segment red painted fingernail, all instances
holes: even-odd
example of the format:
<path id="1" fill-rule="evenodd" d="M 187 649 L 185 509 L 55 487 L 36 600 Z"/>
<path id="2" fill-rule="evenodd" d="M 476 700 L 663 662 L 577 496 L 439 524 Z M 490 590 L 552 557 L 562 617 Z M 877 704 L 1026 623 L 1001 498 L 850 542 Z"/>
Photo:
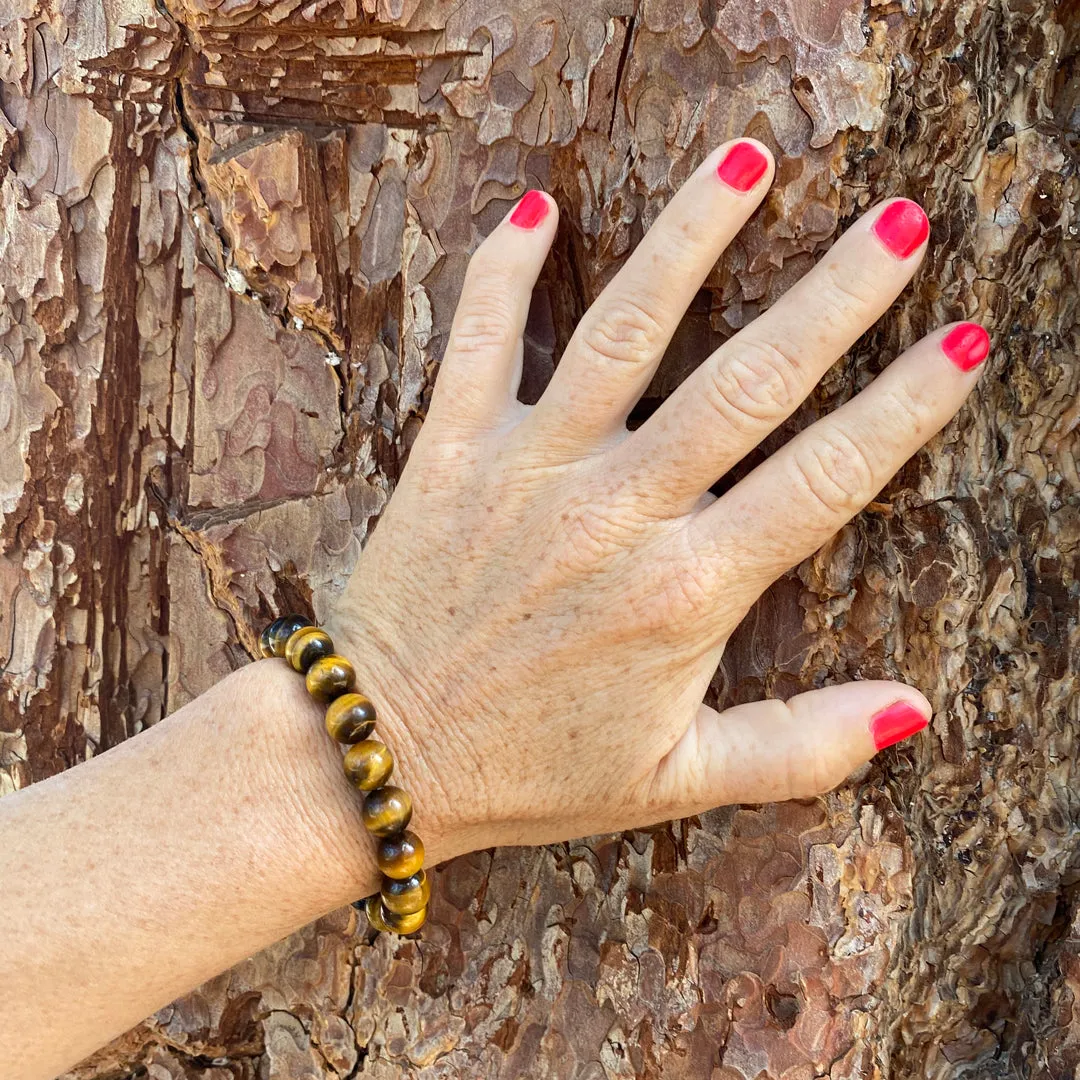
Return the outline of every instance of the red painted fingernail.
<path id="1" fill-rule="evenodd" d="M 918 250 L 929 236 L 929 221 L 926 214 L 920 206 L 908 200 L 898 200 L 887 207 L 879 217 L 873 227 L 875 234 L 894 255 L 902 259 L 908 258 Z"/>
<path id="2" fill-rule="evenodd" d="M 536 228 L 548 214 L 549 204 L 543 193 L 537 190 L 530 190 L 523 197 L 511 215 L 510 222 L 517 227 L 528 230 Z"/>
<path id="3" fill-rule="evenodd" d="M 741 142 L 731 148 L 717 167 L 717 173 L 720 179 L 740 193 L 745 193 L 754 188 L 768 170 L 769 164 L 768 158 L 753 143 Z"/>
<path id="4" fill-rule="evenodd" d="M 878 752 L 912 736 L 926 727 L 929 722 L 925 715 L 909 703 L 901 701 L 893 704 L 877 713 L 870 719 L 869 727 Z"/>
<path id="5" fill-rule="evenodd" d="M 969 372 L 984 362 L 990 352 L 991 342 L 988 332 L 979 324 L 965 323 L 954 328 L 942 341 L 942 349 L 951 362 L 963 372 Z"/>

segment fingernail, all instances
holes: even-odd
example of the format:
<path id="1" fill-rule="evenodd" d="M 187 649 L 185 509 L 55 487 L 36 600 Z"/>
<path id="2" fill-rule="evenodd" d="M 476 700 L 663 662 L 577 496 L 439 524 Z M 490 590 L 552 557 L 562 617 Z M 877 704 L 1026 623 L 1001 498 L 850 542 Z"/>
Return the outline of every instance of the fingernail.
<path id="1" fill-rule="evenodd" d="M 990 352 L 991 342 L 988 332 L 979 324 L 965 323 L 954 328 L 942 341 L 942 349 L 951 362 L 963 372 L 969 372 L 984 362 Z"/>
<path id="2" fill-rule="evenodd" d="M 527 230 L 535 229 L 548 214 L 549 204 L 543 193 L 537 190 L 530 190 L 523 197 L 511 215 L 510 222 L 517 227 Z"/>
<path id="3" fill-rule="evenodd" d="M 731 148 L 717 167 L 717 173 L 720 179 L 740 193 L 745 193 L 753 189 L 765 174 L 769 166 L 768 158 L 753 143 L 741 142 Z"/>
<path id="4" fill-rule="evenodd" d="M 908 200 L 898 200 L 887 207 L 881 214 L 873 227 L 873 231 L 889 250 L 900 259 L 907 259 L 919 249 L 929 236 L 929 221 L 926 214 L 920 206 Z"/>
<path id="5" fill-rule="evenodd" d="M 925 715 L 909 703 L 901 701 L 889 706 L 877 713 L 870 719 L 869 727 L 878 752 L 912 736 L 923 729 L 929 724 Z"/>

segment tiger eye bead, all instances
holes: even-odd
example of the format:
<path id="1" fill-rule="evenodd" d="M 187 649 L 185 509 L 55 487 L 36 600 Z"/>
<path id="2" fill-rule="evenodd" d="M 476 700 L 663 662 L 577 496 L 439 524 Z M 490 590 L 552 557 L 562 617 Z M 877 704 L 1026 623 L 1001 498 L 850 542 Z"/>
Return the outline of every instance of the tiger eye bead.
<path id="1" fill-rule="evenodd" d="M 309 694 L 318 701 L 326 703 L 352 690 L 355 680 L 355 670 L 348 660 L 335 654 L 331 654 L 315 661 L 308 670 L 306 676 L 306 684 Z"/>
<path id="2" fill-rule="evenodd" d="M 406 935 L 414 933 L 422 927 L 427 917 L 427 908 L 425 907 L 416 912 L 407 914 L 395 914 L 382 905 L 380 914 L 382 922 L 393 932 L 400 935 Z"/>
<path id="3" fill-rule="evenodd" d="M 378 788 L 367 795 L 362 811 L 362 819 L 369 832 L 378 837 L 387 837 L 395 835 L 405 830 L 412 816 L 412 801 L 408 793 L 403 789 L 389 785 Z"/>
<path id="4" fill-rule="evenodd" d="M 331 638 L 322 630 L 309 626 L 297 631 L 287 640 L 284 657 L 297 672 L 306 673 L 315 661 L 332 654 L 334 647 Z"/>
<path id="5" fill-rule="evenodd" d="M 349 780 L 354 786 L 363 791 L 371 791 L 382 786 L 392 773 L 394 765 L 393 757 L 387 746 L 377 740 L 365 740 L 350 747 L 344 758 L 344 769 Z"/>
<path id="6" fill-rule="evenodd" d="M 383 919 L 383 909 L 380 894 L 376 893 L 363 901 L 363 906 L 370 928 L 380 932 L 392 932 L 390 927 Z"/>
<path id="7" fill-rule="evenodd" d="M 259 644 L 261 655 L 265 658 L 273 657 L 273 635 L 279 624 L 284 620 L 277 618 L 267 625 L 262 631 L 260 635 Z"/>
<path id="8" fill-rule="evenodd" d="M 376 715 L 374 704 L 365 696 L 358 693 L 347 693 L 337 698 L 328 706 L 325 720 L 327 731 L 336 741 L 347 744 L 354 744 L 367 739 L 375 727 Z"/>
<path id="9" fill-rule="evenodd" d="M 387 911 L 395 915 L 409 915 L 420 911 L 426 907 L 430 899 L 431 891 L 431 882 L 423 869 L 406 879 L 400 880 L 384 878 L 381 888 L 381 896 L 383 905 Z"/>
<path id="10" fill-rule="evenodd" d="M 382 839 L 378 843 L 376 852 L 377 864 L 382 873 L 389 878 L 401 880 L 412 877 L 422 868 L 425 853 L 423 842 L 414 832 L 406 831 L 399 836 L 394 836 Z"/>
<path id="11" fill-rule="evenodd" d="M 276 657 L 283 657 L 285 653 L 285 647 L 290 637 L 298 630 L 312 625 L 311 620 L 299 615 L 291 614 L 275 621 L 268 630 L 268 636 L 271 654 Z"/>

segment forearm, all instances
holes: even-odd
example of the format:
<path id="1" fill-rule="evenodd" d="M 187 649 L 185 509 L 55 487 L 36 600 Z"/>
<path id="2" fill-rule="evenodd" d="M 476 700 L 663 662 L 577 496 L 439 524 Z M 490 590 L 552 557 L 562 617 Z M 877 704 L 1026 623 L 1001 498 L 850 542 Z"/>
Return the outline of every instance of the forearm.
<path id="1" fill-rule="evenodd" d="M 371 847 L 360 820 L 360 799 L 343 778 L 339 752 L 322 727 L 322 710 L 307 697 L 301 679 L 279 662 L 270 660 L 239 671 L 152 729 L 86 764 L 0 801 L 0 903 L 6 930 L 0 941 L 0 1055 L 11 1078 L 50 1078 L 187 990 L 308 922 L 379 887 Z"/>

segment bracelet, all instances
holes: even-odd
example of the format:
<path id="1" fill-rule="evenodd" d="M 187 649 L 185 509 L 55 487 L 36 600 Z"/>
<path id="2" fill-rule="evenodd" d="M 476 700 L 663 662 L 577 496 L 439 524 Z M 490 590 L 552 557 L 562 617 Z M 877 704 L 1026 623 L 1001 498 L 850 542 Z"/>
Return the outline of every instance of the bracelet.
<path id="1" fill-rule="evenodd" d="M 349 660 L 335 654 L 331 637 L 302 616 L 290 615 L 273 620 L 260 634 L 260 649 L 264 657 L 281 657 L 305 677 L 307 690 L 314 699 L 328 706 L 324 723 L 331 738 L 349 747 L 344 757 L 344 770 L 349 781 L 364 794 L 362 821 L 377 841 L 376 859 L 383 876 L 380 892 L 352 905 L 365 911 L 370 927 L 403 935 L 417 932 L 426 920 L 431 883 L 423 868 L 424 846 L 420 838 L 407 828 L 412 815 L 412 801 L 407 791 L 387 783 L 395 766 L 389 747 L 370 737 L 376 725 L 374 704 L 364 695 L 354 691 L 355 671 Z"/>

